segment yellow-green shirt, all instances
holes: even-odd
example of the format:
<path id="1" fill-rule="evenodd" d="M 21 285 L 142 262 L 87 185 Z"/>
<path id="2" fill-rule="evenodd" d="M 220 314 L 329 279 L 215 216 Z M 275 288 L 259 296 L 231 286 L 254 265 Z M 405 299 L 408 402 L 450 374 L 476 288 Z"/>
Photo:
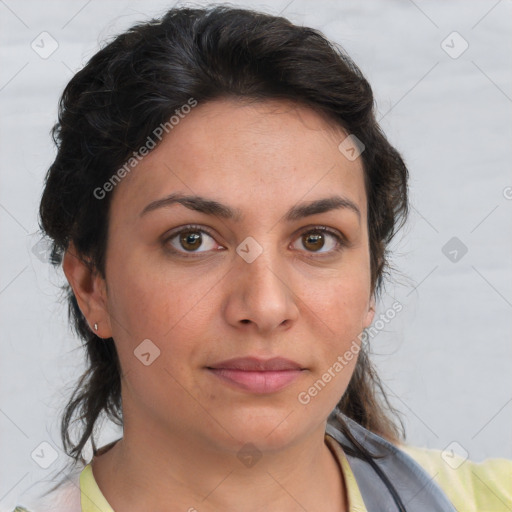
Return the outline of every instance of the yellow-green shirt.
<path id="1" fill-rule="evenodd" d="M 433 449 L 427 449 L 404 445 L 398 447 L 418 462 L 442 489 L 459 512 L 512 512 L 512 460 L 497 458 L 491 458 L 479 463 L 464 459 L 456 454 L 452 454 L 452 465 L 447 464 L 443 459 L 441 450 Z"/>

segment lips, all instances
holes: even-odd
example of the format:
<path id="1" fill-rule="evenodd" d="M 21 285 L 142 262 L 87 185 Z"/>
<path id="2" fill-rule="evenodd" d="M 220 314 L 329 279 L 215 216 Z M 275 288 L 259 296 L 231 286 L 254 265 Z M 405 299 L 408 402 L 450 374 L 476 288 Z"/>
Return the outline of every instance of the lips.
<path id="1" fill-rule="evenodd" d="M 285 388 L 300 376 L 304 369 L 301 365 L 291 360 L 278 357 L 266 360 L 253 357 L 236 358 L 221 362 L 206 368 L 224 383 L 230 386 L 247 391 L 260 394 L 273 393 Z"/>

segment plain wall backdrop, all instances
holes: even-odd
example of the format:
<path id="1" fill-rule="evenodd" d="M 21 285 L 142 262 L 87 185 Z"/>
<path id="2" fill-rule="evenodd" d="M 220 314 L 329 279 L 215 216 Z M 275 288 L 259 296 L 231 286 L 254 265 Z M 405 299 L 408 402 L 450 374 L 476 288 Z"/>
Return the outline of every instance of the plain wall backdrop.
<path id="1" fill-rule="evenodd" d="M 512 108 L 512 3 L 508 1 L 337 1 L 278 0 L 264 2 L 231 2 L 288 17 L 291 21 L 316 28 L 344 47 L 373 85 L 381 126 L 410 167 L 411 219 L 391 246 L 391 261 L 398 271 L 390 275 L 378 314 L 398 299 L 404 308 L 372 341 L 374 358 L 393 404 L 402 412 L 409 443 L 442 450 L 449 447 L 478 461 L 490 456 L 512 458 L 512 324 L 512 175 Z M 58 295 L 62 277 L 33 246 L 39 242 L 37 212 L 44 176 L 56 153 L 49 132 L 57 117 L 57 102 L 66 83 L 99 48 L 99 43 L 140 21 L 162 13 L 174 3 L 165 1 L 77 0 L 70 1 L 0 0 L 0 237 L 1 404 L 0 409 L 0 510 L 12 510 L 20 494 L 34 482 L 52 477 L 66 460 L 59 437 L 60 414 L 84 367 L 84 352 L 68 327 L 65 307 Z M 45 470 L 30 455 L 44 442 L 51 444 L 58 459 Z M 104 425 L 99 445 L 121 436 L 118 430 Z"/>

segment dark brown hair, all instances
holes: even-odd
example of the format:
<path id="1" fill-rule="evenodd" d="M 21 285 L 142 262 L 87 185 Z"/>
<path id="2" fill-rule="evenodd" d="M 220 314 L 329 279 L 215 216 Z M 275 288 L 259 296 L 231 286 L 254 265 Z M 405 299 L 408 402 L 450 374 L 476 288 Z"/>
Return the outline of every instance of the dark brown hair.
<path id="1" fill-rule="evenodd" d="M 40 209 L 41 227 L 53 242 L 53 262 L 58 265 L 71 241 L 79 254 L 104 276 L 110 193 L 101 200 L 92 192 L 103 185 L 151 135 L 156 127 L 167 121 L 176 110 L 193 98 L 201 104 L 222 97 L 235 97 L 255 101 L 270 99 L 290 100 L 311 107 L 363 142 L 366 148 L 362 154 L 368 205 L 368 221 L 372 290 L 378 298 L 389 264 L 385 249 L 408 215 L 407 169 L 399 153 L 390 145 L 376 121 L 371 87 L 358 68 L 338 45 L 331 43 L 317 30 L 292 24 L 287 19 L 249 10 L 219 6 L 202 9 L 173 8 L 161 18 L 134 26 L 98 51 L 67 85 L 60 101 L 59 120 L 52 130 L 58 153 L 47 174 Z M 91 331 L 69 286 L 66 286 L 70 317 L 78 335 L 84 340 L 89 365 L 65 408 L 60 427 L 65 452 L 76 462 L 84 462 L 82 451 L 89 438 L 95 454 L 94 426 L 103 414 L 122 427 L 121 370 L 113 339 L 102 340 Z M 354 374 L 337 408 L 366 428 L 395 443 L 405 436 L 403 426 L 388 400 L 363 343 Z M 77 441 L 73 441 L 70 434 L 75 414 L 81 426 Z"/>

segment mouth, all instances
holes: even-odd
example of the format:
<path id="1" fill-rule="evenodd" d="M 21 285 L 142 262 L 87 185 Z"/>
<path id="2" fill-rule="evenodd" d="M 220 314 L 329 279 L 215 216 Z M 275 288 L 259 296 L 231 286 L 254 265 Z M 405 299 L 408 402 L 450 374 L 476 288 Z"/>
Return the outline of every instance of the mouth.
<path id="1" fill-rule="evenodd" d="M 209 372 L 226 384 L 233 387 L 254 393 L 261 394 L 273 393 L 282 390 L 298 378 L 305 370 L 297 363 L 288 359 L 280 358 L 273 358 L 268 360 L 264 360 L 253 357 L 236 358 L 206 367 Z"/>

